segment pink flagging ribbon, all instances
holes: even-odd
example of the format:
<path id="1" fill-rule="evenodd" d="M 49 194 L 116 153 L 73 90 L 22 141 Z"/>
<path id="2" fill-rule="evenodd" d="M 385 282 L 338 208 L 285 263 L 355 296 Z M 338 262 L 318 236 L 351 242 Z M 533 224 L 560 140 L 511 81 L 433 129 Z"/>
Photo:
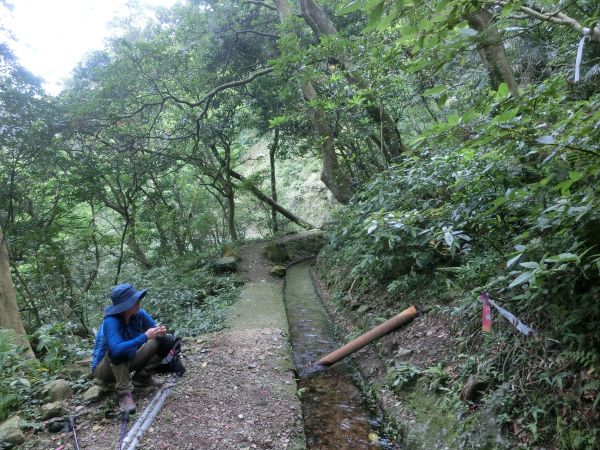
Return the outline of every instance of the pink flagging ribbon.
<path id="1" fill-rule="evenodd" d="M 488 295 L 485 293 L 480 294 L 480 300 L 482 303 L 483 308 L 482 309 L 482 330 L 485 332 L 491 332 L 492 326 L 492 313 Z"/>

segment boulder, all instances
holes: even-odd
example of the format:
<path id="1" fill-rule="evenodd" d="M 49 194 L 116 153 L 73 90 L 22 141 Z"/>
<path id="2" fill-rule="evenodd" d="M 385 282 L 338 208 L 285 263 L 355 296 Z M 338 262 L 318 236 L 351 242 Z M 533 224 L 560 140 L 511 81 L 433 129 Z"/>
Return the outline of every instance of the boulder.
<path id="1" fill-rule="evenodd" d="M 289 258 L 285 247 L 277 242 L 273 241 L 263 248 L 263 256 L 269 260 L 274 263 L 282 263 L 290 259 Z"/>
<path id="2" fill-rule="evenodd" d="M 23 433 L 20 428 L 21 417 L 15 415 L 0 424 L 0 443 L 5 442 L 10 446 L 14 446 L 19 445 L 25 442 L 25 437 Z"/>
<path id="3" fill-rule="evenodd" d="M 274 276 L 284 277 L 286 273 L 286 267 L 282 265 L 276 265 L 272 266 L 269 273 Z"/>
<path id="4" fill-rule="evenodd" d="M 95 384 L 86 391 L 83 395 L 83 402 L 95 402 L 99 401 L 104 394 L 110 389 L 101 385 Z"/>
<path id="5" fill-rule="evenodd" d="M 48 383 L 44 386 L 44 390 L 47 394 L 49 399 L 54 401 L 63 400 L 69 398 L 73 395 L 73 391 L 70 385 L 66 380 L 62 379 L 58 379 Z"/>
<path id="6" fill-rule="evenodd" d="M 75 380 L 83 378 L 91 378 L 91 358 L 87 358 L 89 359 L 80 360 L 68 366 L 63 370 L 63 374 L 68 378 L 72 380 Z"/>
<path id="7" fill-rule="evenodd" d="M 56 433 L 64 431 L 67 426 L 67 422 L 69 421 L 64 418 L 56 418 L 46 423 L 46 429 L 51 433 Z"/>
<path id="8" fill-rule="evenodd" d="M 356 311 L 358 316 L 362 316 L 363 315 L 371 309 L 371 306 L 366 304 L 362 304 Z"/>
<path id="9" fill-rule="evenodd" d="M 224 246 L 222 252 L 222 257 L 234 257 L 237 261 L 241 261 L 241 256 L 230 247 L 228 246 Z"/>
<path id="10" fill-rule="evenodd" d="M 64 411 L 62 405 L 60 401 L 49 403 L 42 405 L 40 409 L 41 415 L 42 420 L 46 420 L 52 418 L 62 415 Z"/>
<path id="11" fill-rule="evenodd" d="M 461 392 L 461 399 L 466 402 L 478 403 L 488 385 L 488 383 L 475 375 L 471 375 L 466 382 Z"/>
<path id="12" fill-rule="evenodd" d="M 225 256 L 227 257 L 222 257 L 215 260 L 212 263 L 213 270 L 218 273 L 233 272 L 237 270 L 237 265 L 235 257 L 231 256 Z"/>

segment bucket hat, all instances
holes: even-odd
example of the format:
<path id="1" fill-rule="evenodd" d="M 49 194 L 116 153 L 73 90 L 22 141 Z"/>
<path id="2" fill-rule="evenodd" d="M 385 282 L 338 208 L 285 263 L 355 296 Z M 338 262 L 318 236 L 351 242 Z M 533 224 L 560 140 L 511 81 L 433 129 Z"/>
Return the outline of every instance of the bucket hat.
<path id="1" fill-rule="evenodd" d="M 109 306 L 105 309 L 105 315 L 113 315 L 121 313 L 127 310 L 136 304 L 140 299 L 144 297 L 148 290 L 146 289 L 136 290 L 133 285 L 125 283 L 127 284 L 119 284 L 113 288 L 110 295 L 113 305 Z"/>

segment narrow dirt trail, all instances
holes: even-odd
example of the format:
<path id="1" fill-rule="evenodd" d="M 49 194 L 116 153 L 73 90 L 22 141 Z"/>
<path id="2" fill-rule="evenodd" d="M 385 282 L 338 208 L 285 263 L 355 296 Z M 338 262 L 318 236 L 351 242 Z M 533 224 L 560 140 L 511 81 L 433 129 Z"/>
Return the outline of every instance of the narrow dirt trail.
<path id="1" fill-rule="evenodd" d="M 265 242 L 253 242 L 242 249 L 239 270 L 247 282 L 243 288 L 239 300 L 231 308 L 225 330 L 195 339 L 187 354 L 188 371 L 171 394 L 146 439 L 147 449 L 303 449 L 305 444 L 300 403 L 296 396 L 296 387 L 288 335 L 288 327 L 283 300 L 283 280 L 269 276 L 269 263 L 261 256 Z"/>

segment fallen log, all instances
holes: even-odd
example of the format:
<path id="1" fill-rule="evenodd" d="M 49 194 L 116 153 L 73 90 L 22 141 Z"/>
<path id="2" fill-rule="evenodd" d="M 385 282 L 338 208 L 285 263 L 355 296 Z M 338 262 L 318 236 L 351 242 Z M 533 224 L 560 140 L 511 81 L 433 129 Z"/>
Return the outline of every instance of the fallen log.
<path id="1" fill-rule="evenodd" d="M 229 172 L 232 177 L 242 182 L 249 191 L 261 201 L 268 204 L 278 212 L 301 227 L 308 230 L 314 228 L 314 226 L 286 209 L 265 194 L 253 184 L 248 181 L 244 176 L 235 171 L 230 169 Z"/>
<path id="2" fill-rule="evenodd" d="M 332 365 L 360 349 L 374 340 L 379 338 L 392 331 L 409 322 L 417 315 L 416 307 L 412 306 L 407 309 L 367 332 L 335 351 L 328 354 L 317 361 L 316 365 L 327 367 Z"/>

